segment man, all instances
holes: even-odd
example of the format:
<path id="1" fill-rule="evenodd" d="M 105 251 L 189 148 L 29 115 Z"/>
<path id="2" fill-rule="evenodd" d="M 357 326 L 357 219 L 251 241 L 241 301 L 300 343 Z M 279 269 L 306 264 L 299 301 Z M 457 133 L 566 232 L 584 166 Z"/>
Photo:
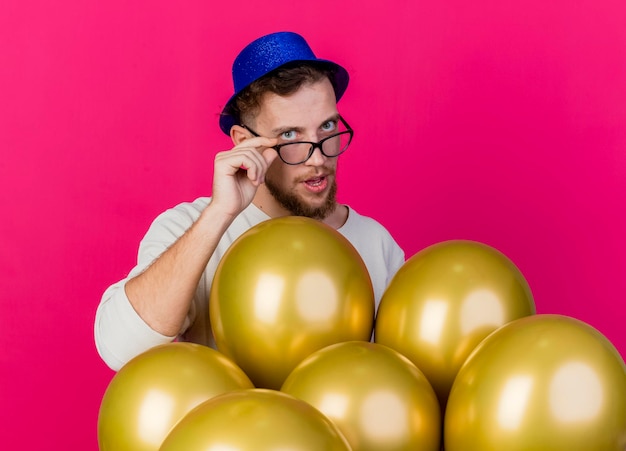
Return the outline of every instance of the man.
<path id="1" fill-rule="evenodd" d="M 337 111 L 337 103 L 348 86 L 348 75 L 344 68 L 332 62 L 316 58 L 306 41 L 296 33 L 280 32 L 261 37 L 250 44 L 239 54 L 233 65 L 235 93 L 227 103 L 220 119 L 220 128 L 233 139 L 234 148 L 218 153 L 215 158 L 212 198 L 202 197 L 191 203 L 181 204 L 159 216 L 153 223 L 140 245 L 137 265 L 126 278 L 106 289 L 96 314 L 95 338 L 98 351 L 105 362 L 116 371 L 133 357 L 154 346 L 178 339 L 209 345 L 214 344 L 208 317 L 207 299 L 218 262 L 233 241 L 251 227 L 265 220 L 288 215 L 308 216 L 324 222 L 342 233 L 355 247 L 363 258 L 372 279 L 377 304 L 391 278 L 404 262 L 404 253 L 385 229 L 374 220 L 363 216 L 336 201 L 336 173 L 338 157 L 350 144 L 353 132 Z"/>

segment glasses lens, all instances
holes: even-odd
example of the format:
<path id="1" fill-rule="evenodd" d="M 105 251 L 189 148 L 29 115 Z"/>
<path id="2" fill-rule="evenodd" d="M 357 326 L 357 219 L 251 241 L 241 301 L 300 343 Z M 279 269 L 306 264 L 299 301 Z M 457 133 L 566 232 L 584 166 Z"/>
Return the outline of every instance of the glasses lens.
<path id="1" fill-rule="evenodd" d="M 311 144 L 307 143 L 294 143 L 292 144 L 285 144 L 280 147 L 280 156 L 285 163 L 292 164 L 298 164 L 303 162 L 308 158 L 309 152 L 311 148 Z"/>
<path id="2" fill-rule="evenodd" d="M 348 131 L 345 131 L 333 136 L 328 138 L 322 143 L 322 147 L 323 153 L 327 156 L 331 157 L 338 156 L 346 150 L 350 143 L 352 138 L 352 134 Z"/>

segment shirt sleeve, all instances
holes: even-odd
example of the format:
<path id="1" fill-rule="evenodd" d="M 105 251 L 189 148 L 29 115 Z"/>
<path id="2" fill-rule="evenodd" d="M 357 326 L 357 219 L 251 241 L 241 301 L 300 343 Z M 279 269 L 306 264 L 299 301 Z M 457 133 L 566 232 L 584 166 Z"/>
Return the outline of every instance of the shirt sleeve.
<path id="1" fill-rule="evenodd" d="M 103 361 L 112 369 L 117 371 L 132 358 L 155 346 L 173 341 L 175 336 L 165 336 L 153 330 L 136 312 L 127 297 L 125 291 L 125 285 L 129 277 L 109 287 L 105 292 L 96 313 L 95 327 L 94 331 L 96 347 Z"/>

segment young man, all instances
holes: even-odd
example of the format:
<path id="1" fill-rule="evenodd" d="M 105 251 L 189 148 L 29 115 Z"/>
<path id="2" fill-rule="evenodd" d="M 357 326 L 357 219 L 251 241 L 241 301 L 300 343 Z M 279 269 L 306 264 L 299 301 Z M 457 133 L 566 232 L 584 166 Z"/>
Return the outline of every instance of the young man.
<path id="1" fill-rule="evenodd" d="M 324 222 L 342 233 L 359 251 L 371 276 L 377 306 L 385 288 L 404 261 L 404 253 L 385 229 L 374 220 L 363 216 L 336 201 L 336 174 L 338 157 L 350 144 L 353 132 L 337 111 L 337 103 L 347 87 L 349 74 L 342 67 L 332 62 L 316 58 L 306 41 L 296 33 L 280 32 L 261 37 L 250 44 L 239 54 L 233 65 L 235 93 L 228 102 L 220 119 L 220 128 L 233 139 L 234 148 L 215 155 L 212 196 L 179 205 L 156 218 L 140 245 L 137 265 L 124 280 L 114 284 L 106 290 L 96 313 L 95 338 L 98 351 L 105 362 L 116 371 L 131 358 L 152 347 L 178 338 L 207 345 L 214 344 L 209 322 L 207 301 L 217 264 L 232 242 L 248 229 L 264 220 L 289 215 L 307 216 Z"/>

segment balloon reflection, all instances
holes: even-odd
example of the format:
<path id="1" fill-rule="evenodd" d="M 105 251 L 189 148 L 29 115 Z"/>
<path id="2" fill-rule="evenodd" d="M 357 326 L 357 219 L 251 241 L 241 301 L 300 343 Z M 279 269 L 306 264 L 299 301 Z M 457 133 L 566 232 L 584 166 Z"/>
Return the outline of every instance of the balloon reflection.
<path id="1" fill-rule="evenodd" d="M 573 361 L 564 363 L 555 371 L 549 386 L 549 393 L 548 398 L 551 413 L 558 423 L 569 423 L 584 422 L 592 420 L 603 410 L 605 395 L 601 378 L 596 369 L 583 362 Z"/>
<path id="2" fill-rule="evenodd" d="M 307 271 L 296 281 L 295 296 L 297 313 L 300 319 L 306 321 L 326 323 L 337 316 L 337 308 L 339 304 L 339 296 L 336 285 L 324 271 Z"/>
<path id="3" fill-rule="evenodd" d="M 259 275 L 256 289 L 254 293 L 253 308 L 254 306 L 254 316 L 259 322 L 271 325 L 275 324 L 280 312 L 281 302 L 285 287 L 285 283 L 284 279 L 278 275 L 265 273 Z"/>
<path id="4" fill-rule="evenodd" d="M 142 441 L 153 446 L 158 449 L 172 425 L 179 419 L 173 418 L 173 414 L 176 401 L 171 394 L 160 390 L 149 390 L 145 395 L 142 403 L 139 407 L 137 417 L 137 428 L 138 438 Z"/>
<path id="5" fill-rule="evenodd" d="M 520 425 L 526 414 L 527 408 L 530 400 L 530 396 L 534 381 L 532 376 L 512 376 L 505 384 L 499 396 L 499 401 L 497 407 L 497 419 L 500 426 L 503 430 L 516 430 Z"/>
<path id="6" fill-rule="evenodd" d="M 443 334 L 448 312 L 450 307 L 449 303 L 444 300 L 429 300 L 431 299 L 425 301 L 421 317 L 420 326 L 418 330 L 420 339 L 424 342 L 434 345 L 439 345 L 442 338 L 445 338 Z"/>
<path id="7" fill-rule="evenodd" d="M 468 335 L 476 331 L 484 330 L 486 328 L 493 330 L 506 322 L 505 311 L 501 301 L 501 295 L 487 288 L 482 288 L 470 292 L 461 302 L 459 316 L 461 335 Z"/>
<path id="8" fill-rule="evenodd" d="M 411 416 L 407 408 L 406 400 L 399 397 L 397 392 L 386 390 L 378 390 L 368 394 L 364 397 L 360 411 L 358 414 L 360 427 L 366 437 L 367 441 L 373 444 L 379 443 L 385 449 L 389 447 L 396 447 L 402 444 L 410 430 L 409 423 Z"/>
<path id="9" fill-rule="evenodd" d="M 330 417 L 344 417 L 348 411 L 350 404 L 350 398 L 344 394 L 331 392 L 329 393 L 324 393 L 319 400 L 319 410 L 325 413 Z"/>

